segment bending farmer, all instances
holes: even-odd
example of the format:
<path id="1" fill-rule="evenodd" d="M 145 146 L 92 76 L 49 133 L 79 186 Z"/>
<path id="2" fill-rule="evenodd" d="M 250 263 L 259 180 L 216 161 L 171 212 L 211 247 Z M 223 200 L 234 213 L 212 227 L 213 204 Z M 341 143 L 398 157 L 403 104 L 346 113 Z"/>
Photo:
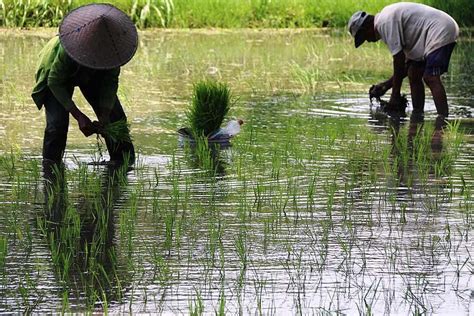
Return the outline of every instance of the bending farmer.
<path id="1" fill-rule="evenodd" d="M 438 120 L 444 120 L 448 115 L 448 107 L 446 93 L 443 85 L 440 76 L 447 71 L 452 51 L 459 33 L 459 28 L 454 19 L 444 12 L 422 4 L 412 3 L 395 3 L 384 8 L 381 12 L 374 16 L 361 11 L 355 12 L 350 19 L 348 25 L 350 33 L 355 39 L 355 46 L 359 47 L 364 41 L 375 42 L 380 39 L 386 43 L 393 57 L 393 76 L 389 79 L 372 87 L 370 91 L 371 97 L 379 97 L 385 94 L 387 90 L 392 89 L 391 97 L 389 102 L 391 107 L 395 107 L 401 100 L 400 89 L 404 78 L 408 75 L 413 106 L 411 120 L 423 120 L 425 93 L 423 81 L 427 84 L 431 91 L 438 114 Z"/>
<path id="2" fill-rule="evenodd" d="M 118 82 L 120 67 L 128 62 L 136 52 L 138 40 L 137 32 L 133 23 L 123 12 L 111 5 L 105 4 L 90 4 L 71 11 L 64 19 L 59 28 L 59 36 L 50 40 L 40 53 L 40 61 L 36 76 L 36 84 L 33 90 L 32 98 L 40 110 L 44 104 L 46 115 L 46 125 L 43 144 L 43 161 L 59 164 L 62 159 L 66 145 L 69 122 L 69 112 L 77 121 L 80 129 L 86 137 L 99 131 L 99 127 L 120 120 L 126 120 L 125 114 L 117 96 Z M 120 163 L 126 159 L 129 163 L 133 163 L 135 158 L 134 148 L 132 142 L 124 142 L 116 143 L 106 137 L 106 144 L 112 161 Z M 78 109 L 72 99 L 73 92 L 75 87 L 79 87 L 82 93 L 97 115 L 99 122 L 93 122 L 82 112 Z"/>

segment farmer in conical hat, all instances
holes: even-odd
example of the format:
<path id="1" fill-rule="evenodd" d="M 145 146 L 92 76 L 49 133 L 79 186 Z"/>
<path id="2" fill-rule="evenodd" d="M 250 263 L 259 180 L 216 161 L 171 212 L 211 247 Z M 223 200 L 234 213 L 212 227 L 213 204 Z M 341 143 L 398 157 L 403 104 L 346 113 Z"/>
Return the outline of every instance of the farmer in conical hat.
<path id="1" fill-rule="evenodd" d="M 32 97 L 39 109 L 45 106 L 46 116 L 46 128 L 44 133 L 43 156 L 43 161 L 59 164 L 62 159 L 66 145 L 70 113 L 77 121 L 81 132 L 87 137 L 99 131 L 99 127 L 120 120 L 127 120 L 125 114 L 117 96 L 118 82 L 120 67 L 128 62 L 134 55 L 137 49 L 138 37 L 136 27 L 126 14 L 110 4 L 90 4 L 78 8 L 70 12 L 62 21 L 59 28 L 59 35 L 50 40 L 42 50 L 40 54 L 40 62 L 36 74 L 36 84 L 33 90 Z M 133 144 L 129 142 L 115 142 L 106 137 L 106 144 L 112 161 L 120 163 L 127 159 L 128 163 L 133 163 L 135 156 Z M 82 93 L 97 115 L 99 122 L 93 122 L 77 107 L 72 98 L 75 87 L 79 87 Z"/>
<path id="2" fill-rule="evenodd" d="M 451 54 L 454 48 L 459 32 L 458 26 L 454 19 L 446 13 L 426 5 L 415 3 L 402 2 L 389 5 L 382 9 L 382 11 L 374 16 L 362 11 L 354 13 L 348 23 L 349 31 L 354 38 L 356 47 L 360 46 L 364 41 L 373 42 L 380 40 L 386 43 L 393 57 L 393 74 L 391 78 L 372 87 L 369 94 L 374 97 L 379 97 L 385 94 L 388 90 L 393 89 L 389 104 L 396 108 L 401 99 L 400 90 L 403 79 L 408 75 L 413 106 L 411 121 L 419 121 L 423 119 L 424 114 L 425 92 L 424 83 L 430 88 L 438 115 L 437 122 L 443 122 L 448 115 L 448 104 L 445 90 L 440 76 L 448 70 Z"/>

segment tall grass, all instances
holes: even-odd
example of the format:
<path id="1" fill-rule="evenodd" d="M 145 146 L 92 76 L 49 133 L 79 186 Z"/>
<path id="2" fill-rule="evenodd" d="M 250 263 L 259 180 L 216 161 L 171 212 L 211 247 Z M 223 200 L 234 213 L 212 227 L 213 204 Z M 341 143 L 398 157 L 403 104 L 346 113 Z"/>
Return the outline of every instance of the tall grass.
<path id="1" fill-rule="evenodd" d="M 103 2 L 113 4 L 125 11 L 140 28 L 152 27 L 191 28 L 216 27 L 228 28 L 257 27 L 286 28 L 299 27 L 344 27 L 352 13 L 358 10 L 364 10 L 370 13 L 375 13 L 385 6 L 398 1 L 390 0 L 365 0 L 356 2 L 351 0 L 322 0 L 318 1 L 310 0 L 295 0 L 291 1 L 283 0 L 195 0 L 181 1 L 175 0 L 119 0 Z M 95 2 L 90 0 L 0 0 L 0 25 L 10 27 L 24 27 L 57 26 L 63 17 L 69 10 L 82 5 Z M 434 0 L 413 0 L 436 7 L 449 13 L 462 25 L 470 26 L 474 25 L 474 2 L 470 0 L 454 0 L 450 1 Z"/>
<path id="2" fill-rule="evenodd" d="M 137 26 L 141 28 L 152 27 L 169 27 L 172 21 L 174 9 L 174 5 L 173 0 L 132 0 L 131 3 L 131 10 L 127 8 L 127 12 Z"/>
<path id="3" fill-rule="evenodd" d="M 87 0 L 0 0 L 0 25 L 8 27 L 47 27 L 58 26 L 62 19 L 70 10 L 83 5 L 98 2 Z M 137 26 L 142 28 L 149 27 L 166 27 L 170 26 L 174 9 L 173 0 L 120 0 L 116 1 L 102 1 L 105 3 L 111 3 L 126 12 Z"/>
<path id="4" fill-rule="evenodd" d="M 0 0 L 0 25 L 8 27 L 48 27 L 57 26 L 62 19 L 73 7 L 72 0 L 54 0 L 56 1 L 47 0 L 37 1 L 33 0 Z"/>

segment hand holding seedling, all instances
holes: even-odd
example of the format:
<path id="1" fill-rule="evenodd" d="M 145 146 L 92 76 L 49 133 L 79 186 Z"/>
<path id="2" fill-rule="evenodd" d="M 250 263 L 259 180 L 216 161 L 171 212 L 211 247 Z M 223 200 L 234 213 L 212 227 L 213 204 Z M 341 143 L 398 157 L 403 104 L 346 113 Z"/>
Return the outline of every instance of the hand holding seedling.
<path id="1" fill-rule="evenodd" d="M 95 131 L 93 132 L 105 138 L 106 137 L 114 142 L 118 143 L 127 142 L 131 142 L 130 129 L 130 124 L 125 120 L 119 120 L 114 122 L 109 123 L 105 123 L 96 121 L 92 122 L 93 127 L 94 125 Z"/>
<path id="2" fill-rule="evenodd" d="M 369 90 L 369 95 L 370 99 L 375 98 L 379 98 L 385 94 L 388 90 L 390 88 L 386 86 L 385 83 L 379 83 L 381 84 L 373 85 L 371 86 Z"/>
<path id="3" fill-rule="evenodd" d="M 73 107 L 70 111 L 71 115 L 77 120 L 79 127 L 79 128 L 83 134 L 87 137 L 88 137 L 97 131 L 97 128 L 95 124 L 93 124 L 91 120 L 75 106 L 73 106 Z"/>
<path id="4" fill-rule="evenodd" d="M 94 129 L 94 133 L 99 134 L 104 137 L 104 125 L 98 121 L 92 121 L 91 124 L 93 125 Z"/>
<path id="5" fill-rule="evenodd" d="M 82 133 L 87 137 L 88 137 L 97 132 L 97 128 L 95 124 L 85 115 L 83 115 L 78 121 L 79 127 Z"/>

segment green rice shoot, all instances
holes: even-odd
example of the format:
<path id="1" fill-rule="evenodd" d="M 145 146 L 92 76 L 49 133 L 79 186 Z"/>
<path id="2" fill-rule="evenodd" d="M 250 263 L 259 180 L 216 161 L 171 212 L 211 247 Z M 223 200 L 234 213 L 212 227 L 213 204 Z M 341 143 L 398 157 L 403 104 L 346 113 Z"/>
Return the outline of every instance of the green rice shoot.
<path id="1" fill-rule="evenodd" d="M 186 114 L 191 131 L 196 137 L 201 136 L 207 137 L 219 129 L 230 109 L 231 105 L 231 94 L 230 89 L 226 84 L 211 80 L 199 81 L 194 86 L 194 88 L 191 105 Z"/>
<path id="2" fill-rule="evenodd" d="M 101 135 L 110 139 L 114 142 L 117 143 L 127 142 L 131 142 L 130 129 L 130 124 L 125 120 L 118 120 L 120 121 L 113 122 L 106 125 L 103 128 L 100 132 Z"/>

